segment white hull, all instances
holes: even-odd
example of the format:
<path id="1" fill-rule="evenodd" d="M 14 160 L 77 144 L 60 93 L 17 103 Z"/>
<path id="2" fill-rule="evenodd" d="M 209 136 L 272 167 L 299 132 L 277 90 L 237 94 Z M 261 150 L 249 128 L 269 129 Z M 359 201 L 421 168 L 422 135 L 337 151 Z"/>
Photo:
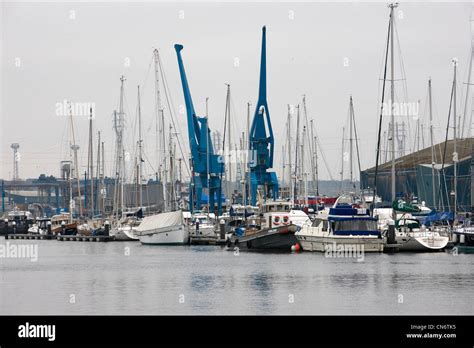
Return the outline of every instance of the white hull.
<path id="1" fill-rule="evenodd" d="M 421 232 L 423 233 L 403 234 L 397 234 L 395 239 L 398 245 L 399 245 L 398 250 L 401 251 L 432 251 L 441 250 L 447 246 L 449 239 L 447 236 L 441 236 L 437 233 L 427 232 Z"/>
<path id="2" fill-rule="evenodd" d="M 171 226 L 167 226 L 159 229 L 154 230 L 153 233 L 146 234 L 146 233 L 139 235 L 139 239 L 142 244 L 149 245 L 179 245 L 188 244 L 189 239 L 188 232 L 184 225 L 180 224 L 180 225 Z"/>
<path id="3" fill-rule="evenodd" d="M 116 241 L 135 241 L 139 240 L 135 227 L 127 226 L 121 226 L 123 227 L 119 227 L 111 232 L 111 236 L 112 234 L 114 236 Z"/>
<path id="4" fill-rule="evenodd" d="M 358 248 L 363 248 L 363 252 L 383 252 L 383 241 L 381 238 L 365 236 L 340 236 L 328 235 L 324 236 L 304 235 L 297 232 L 296 236 L 304 251 L 311 251 L 326 252 L 328 248 L 332 248 L 336 245 L 351 246 Z"/>

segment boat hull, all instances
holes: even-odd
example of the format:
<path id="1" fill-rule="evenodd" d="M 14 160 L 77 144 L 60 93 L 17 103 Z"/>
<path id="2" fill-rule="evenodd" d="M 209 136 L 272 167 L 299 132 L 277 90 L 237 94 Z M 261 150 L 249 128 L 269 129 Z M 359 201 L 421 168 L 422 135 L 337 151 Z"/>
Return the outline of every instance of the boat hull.
<path id="1" fill-rule="evenodd" d="M 139 239 L 142 244 L 147 245 L 184 245 L 189 243 L 189 237 L 187 229 L 182 224 L 177 226 L 168 226 L 157 230 L 153 233 L 139 235 Z"/>
<path id="2" fill-rule="evenodd" d="M 250 235 L 241 237 L 233 235 L 229 241 L 228 239 L 228 248 L 237 248 L 245 250 L 271 250 L 290 251 L 292 246 L 299 242 L 295 236 L 296 226 L 292 225 L 262 230 Z"/>
<path id="3" fill-rule="evenodd" d="M 334 235 L 322 236 L 296 234 L 297 238 L 304 251 L 326 252 L 330 248 L 331 250 L 336 246 L 342 245 L 347 246 L 353 246 L 357 248 L 363 248 L 363 252 L 383 252 L 384 244 L 382 239 L 377 237 L 341 236 Z"/>
<path id="4" fill-rule="evenodd" d="M 396 239 L 397 251 L 422 252 L 438 251 L 445 248 L 449 242 L 449 238 L 444 236 L 397 236 Z"/>
<path id="5" fill-rule="evenodd" d="M 111 236 L 112 234 L 114 236 L 116 241 L 138 241 L 139 239 L 136 233 L 136 229 L 130 226 L 123 226 L 118 228 L 111 232 Z"/>

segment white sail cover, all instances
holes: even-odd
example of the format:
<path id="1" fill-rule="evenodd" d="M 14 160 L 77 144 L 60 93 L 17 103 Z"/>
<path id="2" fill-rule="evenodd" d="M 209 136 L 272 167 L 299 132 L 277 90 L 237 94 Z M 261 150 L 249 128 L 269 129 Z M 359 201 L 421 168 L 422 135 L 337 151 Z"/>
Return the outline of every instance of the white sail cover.
<path id="1" fill-rule="evenodd" d="M 145 217 L 140 224 L 136 229 L 139 235 L 151 234 L 155 233 L 159 233 L 170 228 L 171 227 L 181 225 L 183 222 L 183 212 L 180 210 L 176 211 L 157 214 Z"/>

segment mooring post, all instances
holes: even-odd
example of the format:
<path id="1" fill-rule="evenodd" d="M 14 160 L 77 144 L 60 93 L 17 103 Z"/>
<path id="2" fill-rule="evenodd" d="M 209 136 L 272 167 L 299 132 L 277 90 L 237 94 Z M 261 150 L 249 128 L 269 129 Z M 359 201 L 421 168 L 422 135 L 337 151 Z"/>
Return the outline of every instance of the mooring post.
<path id="1" fill-rule="evenodd" d="M 105 221 L 104 225 L 105 229 L 105 236 L 109 236 L 110 229 L 110 225 L 109 221 Z"/>
<path id="2" fill-rule="evenodd" d="M 387 239 L 387 243 L 390 244 L 396 244 L 395 233 L 395 221 L 391 220 L 389 222 Z"/>
<path id="3" fill-rule="evenodd" d="M 221 240 L 225 239 L 225 221 L 226 220 L 222 219 L 220 221 L 220 238 Z"/>

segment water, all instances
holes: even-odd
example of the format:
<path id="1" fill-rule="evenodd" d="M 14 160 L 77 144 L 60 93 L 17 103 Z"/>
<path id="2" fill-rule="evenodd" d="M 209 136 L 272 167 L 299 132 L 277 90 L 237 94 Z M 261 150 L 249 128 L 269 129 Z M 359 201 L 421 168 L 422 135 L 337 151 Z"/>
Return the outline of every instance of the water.
<path id="1" fill-rule="evenodd" d="M 366 254 L 363 263 L 353 258 L 327 258 L 319 253 L 278 254 L 242 252 L 237 255 L 220 247 L 210 246 L 143 246 L 137 242 L 112 242 L 106 243 L 86 242 L 32 241 L 8 240 L 10 244 L 38 244 L 38 261 L 33 263 L 28 259 L 0 258 L 0 314 L 198 314 L 262 314 L 266 315 L 285 314 L 441 314 L 474 314 L 474 255 L 453 255 L 448 252 L 416 254 Z"/>

